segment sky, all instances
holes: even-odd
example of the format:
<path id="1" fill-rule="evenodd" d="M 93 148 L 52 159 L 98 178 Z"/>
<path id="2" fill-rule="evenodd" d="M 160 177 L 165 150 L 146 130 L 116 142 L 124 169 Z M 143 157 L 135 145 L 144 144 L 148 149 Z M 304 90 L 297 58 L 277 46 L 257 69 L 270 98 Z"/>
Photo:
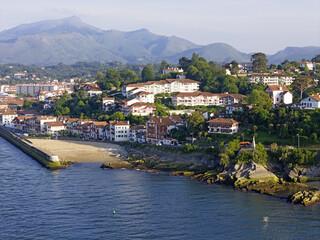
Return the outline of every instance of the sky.
<path id="1" fill-rule="evenodd" d="M 289 46 L 297 47 L 310 46 L 320 46 L 320 0 L 89 0 L 0 0 L 0 31 L 6 30 L 21 24 L 29 23 L 51 19 L 58 19 L 73 16 L 78 16 L 86 23 L 105 30 L 113 29 L 123 31 L 130 31 L 145 28 L 156 34 L 181 37 L 199 45 L 204 45 L 219 42 L 226 43 L 245 53 L 260 52 L 272 54 Z"/>

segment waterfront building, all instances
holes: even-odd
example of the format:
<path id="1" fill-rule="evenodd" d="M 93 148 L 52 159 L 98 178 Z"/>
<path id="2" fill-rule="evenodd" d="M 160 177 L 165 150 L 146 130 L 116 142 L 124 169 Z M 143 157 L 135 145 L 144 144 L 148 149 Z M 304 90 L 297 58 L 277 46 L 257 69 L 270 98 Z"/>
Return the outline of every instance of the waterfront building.
<path id="1" fill-rule="evenodd" d="M 108 123 L 104 121 L 105 122 L 99 122 L 95 121 L 90 124 L 90 138 L 95 139 L 99 139 L 101 140 L 105 138 L 105 129 L 108 124 Z"/>
<path id="2" fill-rule="evenodd" d="M 147 121 L 146 126 L 146 138 L 147 142 L 153 143 L 156 144 L 160 142 L 169 135 L 169 131 L 174 128 L 178 128 L 177 127 L 173 121 L 168 117 L 153 117 Z"/>
<path id="3" fill-rule="evenodd" d="M 138 125 L 134 126 L 131 126 L 130 130 L 129 139 L 130 142 L 134 142 L 145 143 L 146 141 L 145 137 L 146 135 L 146 126 L 144 125 Z"/>
<path id="4" fill-rule="evenodd" d="M 108 126 L 109 126 L 110 131 L 109 134 L 109 140 L 112 141 L 118 142 L 129 141 L 130 131 L 130 122 L 128 121 L 110 121 Z"/>
<path id="5" fill-rule="evenodd" d="M 64 124 L 63 123 L 59 121 L 54 121 L 56 122 L 45 122 L 44 125 L 44 133 L 51 134 L 52 134 L 56 136 L 60 135 L 59 134 L 59 131 L 65 130 L 66 129 Z"/>
<path id="6" fill-rule="evenodd" d="M 9 127 L 14 127 L 14 125 L 13 120 L 18 116 L 17 112 L 10 109 L 0 109 L 0 125 L 3 125 Z"/>

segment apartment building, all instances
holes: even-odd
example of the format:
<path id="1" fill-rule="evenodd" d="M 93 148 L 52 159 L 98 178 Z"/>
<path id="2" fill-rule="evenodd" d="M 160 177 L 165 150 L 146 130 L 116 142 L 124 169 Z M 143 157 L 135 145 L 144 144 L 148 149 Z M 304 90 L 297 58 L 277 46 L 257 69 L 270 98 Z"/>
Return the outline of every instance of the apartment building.
<path id="1" fill-rule="evenodd" d="M 273 75 L 263 74 L 253 74 L 248 76 L 247 81 L 253 83 L 260 83 L 270 85 L 291 85 L 293 82 L 295 78 L 289 75 L 277 74 Z"/>
<path id="2" fill-rule="evenodd" d="M 199 90 L 199 86 L 200 82 L 194 80 L 188 79 L 165 79 L 167 80 L 154 81 L 150 81 L 143 83 L 139 83 L 131 84 L 124 86 L 122 90 L 122 94 L 127 97 L 130 97 L 135 93 L 138 92 L 142 91 L 154 94 L 155 95 L 161 93 L 185 92 L 194 92 Z M 132 91 L 136 92 L 132 93 Z"/>

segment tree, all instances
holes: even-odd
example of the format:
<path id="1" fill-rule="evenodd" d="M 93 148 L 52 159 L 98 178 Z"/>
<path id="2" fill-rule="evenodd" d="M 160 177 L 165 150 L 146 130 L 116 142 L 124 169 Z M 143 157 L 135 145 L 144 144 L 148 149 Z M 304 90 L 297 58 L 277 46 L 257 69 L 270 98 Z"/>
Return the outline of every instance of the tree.
<path id="1" fill-rule="evenodd" d="M 238 77 L 239 66 L 238 62 L 234 61 L 233 60 L 230 64 L 230 70 L 232 75 L 237 75 Z"/>
<path id="2" fill-rule="evenodd" d="M 266 163 L 268 159 L 268 155 L 266 150 L 265 149 L 263 144 L 262 143 L 258 143 L 257 145 L 256 143 L 256 147 L 255 150 L 254 150 L 252 155 L 253 161 L 259 164 L 263 164 L 262 165 L 266 164 Z"/>
<path id="3" fill-rule="evenodd" d="M 247 98 L 248 104 L 252 105 L 254 109 L 265 109 L 267 110 L 272 108 L 272 102 L 268 94 L 267 94 L 262 90 L 258 90 L 254 89 L 248 96 Z"/>
<path id="4" fill-rule="evenodd" d="M 320 60 L 320 54 L 317 55 L 313 58 L 310 60 L 313 62 L 318 62 L 319 64 Z"/>
<path id="5" fill-rule="evenodd" d="M 121 121 L 125 120 L 125 117 L 123 113 L 121 112 L 116 112 L 111 116 L 114 120 Z"/>
<path id="6" fill-rule="evenodd" d="M 32 102 L 27 99 L 25 99 L 24 102 L 23 107 L 24 109 L 28 109 L 32 108 Z"/>
<path id="7" fill-rule="evenodd" d="M 188 128 L 190 128 L 191 132 L 198 132 L 200 131 L 202 127 L 205 122 L 205 119 L 200 112 L 196 111 L 192 113 L 192 114 L 188 120 Z"/>
<path id="8" fill-rule="evenodd" d="M 252 55 L 251 59 L 253 71 L 254 72 L 258 73 L 267 72 L 267 65 L 268 61 L 265 54 L 260 52 L 261 53 L 257 53 L 253 55 Z"/>
<path id="9" fill-rule="evenodd" d="M 144 82 L 148 81 L 152 81 L 156 78 L 155 77 L 154 73 L 151 67 L 147 66 L 142 70 L 142 79 Z"/>
<path id="10" fill-rule="evenodd" d="M 166 60 L 162 60 L 160 66 L 160 72 L 162 73 L 163 70 L 168 68 L 169 66 L 168 62 Z"/>
<path id="11" fill-rule="evenodd" d="M 179 67 L 184 69 L 184 71 L 186 71 L 191 63 L 191 60 L 187 59 L 189 58 L 183 57 L 180 59 L 179 60 Z"/>
<path id="12" fill-rule="evenodd" d="M 297 78 L 292 84 L 292 87 L 300 90 L 300 99 L 302 99 L 303 93 L 304 91 L 313 86 L 316 86 L 317 83 L 312 79 L 307 77 L 299 77 L 301 78 Z"/>

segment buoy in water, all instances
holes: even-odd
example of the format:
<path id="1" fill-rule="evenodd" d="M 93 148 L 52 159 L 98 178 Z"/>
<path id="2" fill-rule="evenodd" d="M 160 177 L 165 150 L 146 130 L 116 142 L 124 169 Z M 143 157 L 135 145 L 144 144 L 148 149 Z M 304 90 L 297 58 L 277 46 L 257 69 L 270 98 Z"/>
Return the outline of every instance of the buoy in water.
<path id="1" fill-rule="evenodd" d="M 113 209 L 113 215 L 117 214 L 116 213 L 115 209 L 114 211 Z"/>
<path id="2" fill-rule="evenodd" d="M 264 217 L 263 220 L 265 223 L 269 222 L 269 217 Z"/>

